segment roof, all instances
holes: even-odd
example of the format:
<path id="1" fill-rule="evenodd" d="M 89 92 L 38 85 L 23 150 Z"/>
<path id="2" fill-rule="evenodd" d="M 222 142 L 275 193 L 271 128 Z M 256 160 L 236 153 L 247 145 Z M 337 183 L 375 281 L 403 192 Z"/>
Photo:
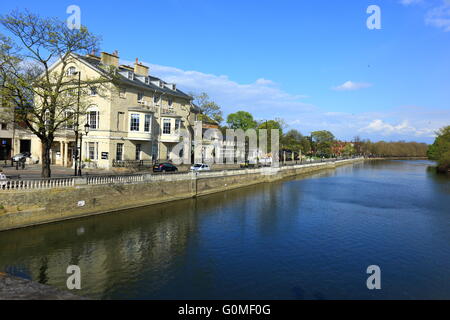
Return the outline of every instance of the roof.
<path id="1" fill-rule="evenodd" d="M 190 100 L 194 99 L 189 95 L 176 88 L 174 91 L 166 87 L 161 87 L 156 85 L 152 83 L 147 84 L 137 79 L 132 80 L 118 73 L 119 81 L 126 84 L 148 90 L 155 91 L 160 93 L 174 96 Z M 102 72 L 106 72 L 101 63 L 99 59 L 89 57 L 77 54 L 75 54 L 76 57 L 93 68 L 98 70 Z M 166 84 L 163 80 L 153 76 L 149 76 L 151 81 L 161 81 Z M 127 69 L 119 66 L 118 71 L 130 71 Z"/>

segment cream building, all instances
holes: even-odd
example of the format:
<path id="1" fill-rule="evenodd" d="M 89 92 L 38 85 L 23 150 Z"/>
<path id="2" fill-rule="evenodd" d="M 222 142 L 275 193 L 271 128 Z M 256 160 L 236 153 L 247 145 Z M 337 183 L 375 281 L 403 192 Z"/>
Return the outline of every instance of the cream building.
<path id="1" fill-rule="evenodd" d="M 78 71 L 82 81 L 98 78 L 109 68 L 114 67 L 119 80 L 100 85 L 101 89 L 92 86 L 86 107 L 86 116 L 80 118 L 79 131 L 83 133 L 82 142 L 81 157 L 87 166 L 109 169 L 115 165 L 130 161 L 142 160 L 146 161 L 164 161 L 173 158 L 172 148 L 180 142 L 180 129 L 192 130 L 197 110 L 192 103 L 192 97 L 177 89 L 175 84 L 167 83 L 149 73 L 149 68 L 136 60 L 133 67 L 119 64 L 119 54 L 102 52 L 100 57 L 92 54 L 84 56 L 72 54 L 70 62 L 64 71 L 67 77 L 78 77 Z M 72 124 L 68 124 L 57 132 L 51 153 L 52 163 L 65 166 L 73 166 L 73 154 L 75 146 L 75 136 Z M 41 158 L 41 143 L 37 137 L 29 134 L 31 141 L 31 152 L 34 158 Z M 84 126 L 87 122 L 90 126 L 88 135 L 84 135 Z M 57 61 L 51 68 L 56 71 L 61 68 Z"/>

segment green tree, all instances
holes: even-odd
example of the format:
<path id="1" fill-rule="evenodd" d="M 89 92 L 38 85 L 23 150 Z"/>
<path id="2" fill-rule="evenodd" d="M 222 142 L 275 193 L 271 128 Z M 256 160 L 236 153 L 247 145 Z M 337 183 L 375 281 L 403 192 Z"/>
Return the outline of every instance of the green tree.
<path id="1" fill-rule="evenodd" d="M 343 150 L 343 154 L 347 156 L 350 156 L 355 154 L 356 150 L 354 146 L 352 144 L 348 143 L 347 143 L 344 148 Z"/>
<path id="2" fill-rule="evenodd" d="M 298 130 L 292 129 L 287 132 L 287 133 L 283 135 L 282 140 L 282 148 L 285 149 L 295 152 L 300 152 L 301 150 L 302 154 L 306 154 L 310 152 L 311 148 L 309 139 L 301 134 Z"/>
<path id="3" fill-rule="evenodd" d="M 441 129 L 437 132 L 437 136 L 433 144 L 429 148 L 427 153 L 429 158 L 438 162 L 438 169 L 441 171 L 446 171 L 450 170 L 450 125 Z"/>
<path id="4" fill-rule="evenodd" d="M 50 153 L 51 147 L 57 132 L 62 126 L 85 112 L 82 108 L 88 100 L 88 90 L 95 84 L 102 85 L 113 80 L 113 71 L 97 79 L 83 80 L 78 87 L 78 77 L 70 76 L 67 71 L 70 63 L 74 61 L 76 54 L 83 54 L 90 53 L 98 48 L 99 38 L 92 34 L 83 26 L 79 29 L 69 29 L 66 23 L 55 18 L 44 18 L 28 12 L 16 11 L 0 17 L 0 22 L 11 35 L 12 43 L 4 38 L 0 39 L 0 47 L 7 48 L 17 48 L 14 52 L 10 49 L 7 55 L 2 56 L 3 83 L 2 96 L 10 101 L 18 122 L 24 123 L 29 130 L 39 138 L 42 144 L 42 177 L 51 177 L 51 165 Z M 54 71 L 51 67 L 58 60 L 59 69 Z M 78 102 L 77 88 L 80 88 L 81 94 L 80 105 Z"/>
<path id="5" fill-rule="evenodd" d="M 0 34 L 0 121 L 7 123 L 13 123 L 14 121 L 13 109 L 10 96 L 8 90 L 8 78 L 11 71 L 12 63 L 16 64 L 21 62 L 17 59 L 14 59 L 14 55 L 17 54 L 14 44 L 11 39 Z"/>
<path id="6" fill-rule="evenodd" d="M 257 123 L 249 112 L 243 111 L 239 111 L 235 113 L 233 113 L 228 115 L 227 119 L 227 123 L 230 129 L 241 129 L 245 131 L 249 129 L 255 129 L 257 125 Z"/>
<path id="7" fill-rule="evenodd" d="M 332 145 L 335 138 L 334 136 L 330 131 L 324 130 L 321 131 L 315 131 L 311 133 L 311 136 L 314 149 L 315 153 L 319 155 L 330 155 L 332 152 Z"/>
<path id="8" fill-rule="evenodd" d="M 223 120 L 223 114 L 219 105 L 213 101 L 211 101 L 209 95 L 204 92 L 198 95 L 192 94 L 190 95 L 194 97 L 194 102 L 200 110 L 201 115 L 200 116 L 200 120 L 204 120 L 208 121 L 212 120 L 220 124 Z"/>

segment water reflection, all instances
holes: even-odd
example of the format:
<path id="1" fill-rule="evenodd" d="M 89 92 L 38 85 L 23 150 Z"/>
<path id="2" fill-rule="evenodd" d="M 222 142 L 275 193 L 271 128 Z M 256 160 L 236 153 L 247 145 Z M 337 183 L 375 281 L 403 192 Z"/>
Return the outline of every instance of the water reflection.
<path id="1" fill-rule="evenodd" d="M 223 299 L 278 299 L 383 298 L 450 298 L 450 291 L 445 281 L 450 264 L 450 234 L 448 218 L 450 179 L 435 175 L 426 168 L 433 163 L 418 161 L 372 161 L 268 184 L 264 184 L 178 202 L 19 230 L 0 233 L 0 270 L 65 289 L 67 265 L 80 265 L 82 276 L 82 289 L 78 294 L 96 298 L 156 299 L 160 298 Z M 369 292 L 364 286 L 366 277 L 365 268 L 374 262 L 381 265 L 386 290 L 381 293 Z"/>

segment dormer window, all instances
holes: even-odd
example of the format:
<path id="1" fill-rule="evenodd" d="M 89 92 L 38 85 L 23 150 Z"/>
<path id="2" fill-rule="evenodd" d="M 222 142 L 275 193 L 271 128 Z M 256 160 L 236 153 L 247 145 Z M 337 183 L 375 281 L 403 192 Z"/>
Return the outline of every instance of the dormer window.
<path id="1" fill-rule="evenodd" d="M 67 74 L 68 76 L 72 76 L 76 74 L 76 68 L 72 66 L 71 68 L 70 66 L 67 70 Z"/>
<path id="2" fill-rule="evenodd" d="M 162 89 L 164 86 L 164 85 L 163 81 L 160 81 L 159 84 Z"/>
<path id="3" fill-rule="evenodd" d="M 128 79 L 133 80 L 134 78 L 134 73 L 132 71 L 128 71 Z"/>
<path id="4" fill-rule="evenodd" d="M 147 85 L 150 84 L 150 79 L 147 77 L 145 77 L 145 82 Z"/>

